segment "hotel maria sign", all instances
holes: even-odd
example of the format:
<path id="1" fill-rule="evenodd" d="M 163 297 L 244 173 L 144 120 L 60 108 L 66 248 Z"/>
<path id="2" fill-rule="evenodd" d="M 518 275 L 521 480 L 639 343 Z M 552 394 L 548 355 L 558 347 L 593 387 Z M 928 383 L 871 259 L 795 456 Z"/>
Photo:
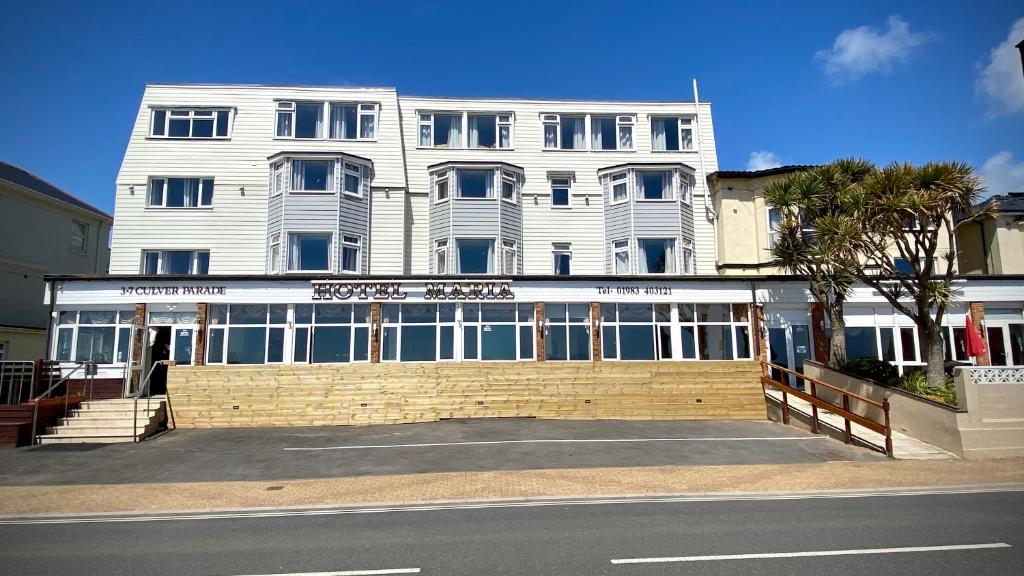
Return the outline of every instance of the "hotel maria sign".
<path id="1" fill-rule="evenodd" d="M 313 281 L 312 286 L 312 299 L 317 301 L 330 300 L 407 300 L 411 291 L 422 291 L 422 300 L 487 301 L 513 300 L 515 296 L 508 282 L 483 281 L 479 282 L 424 282 L 422 287 L 396 282 L 357 282 L 335 281 Z"/>

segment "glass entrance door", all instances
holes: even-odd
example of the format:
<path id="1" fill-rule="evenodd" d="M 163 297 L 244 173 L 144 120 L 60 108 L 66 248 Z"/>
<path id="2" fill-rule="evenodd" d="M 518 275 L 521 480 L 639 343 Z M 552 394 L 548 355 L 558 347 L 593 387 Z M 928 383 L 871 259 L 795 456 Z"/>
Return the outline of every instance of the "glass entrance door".
<path id="1" fill-rule="evenodd" d="M 788 310 L 766 310 L 766 318 L 768 329 L 769 358 L 772 363 L 783 366 L 796 372 L 802 372 L 805 360 L 813 357 L 810 331 L 809 314 L 806 309 L 792 309 Z M 802 387 L 804 381 L 790 374 L 788 383 L 792 386 Z M 772 376 L 778 377 L 777 373 Z"/>

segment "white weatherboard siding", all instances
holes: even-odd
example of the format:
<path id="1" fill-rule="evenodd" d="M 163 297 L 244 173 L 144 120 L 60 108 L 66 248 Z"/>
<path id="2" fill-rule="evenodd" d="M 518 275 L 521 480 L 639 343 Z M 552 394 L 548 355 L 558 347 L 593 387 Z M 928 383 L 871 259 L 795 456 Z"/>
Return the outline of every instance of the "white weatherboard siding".
<path id="1" fill-rule="evenodd" d="M 413 274 L 429 274 L 430 255 L 433 249 L 429 245 L 429 199 L 426 193 L 411 193 L 407 196 L 406 211 L 406 218 L 407 268 L 406 273 Z"/>
<path id="2" fill-rule="evenodd" d="M 505 162 L 524 168 L 525 174 L 523 189 L 523 273 L 528 274 L 551 274 L 551 243 L 572 242 L 574 274 L 603 274 L 606 248 L 603 225 L 602 189 L 597 174 L 598 169 L 625 163 L 660 162 L 683 162 L 696 171 L 695 209 L 697 273 L 715 274 L 714 231 L 704 214 L 703 202 L 706 174 L 700 171 L 699 155 L 696 151 L 678 152 L 652 152 L 650 116 L 694 115 L 698 108 L 693 102 L 648 103 L 644 102 L 549 101 L 498 99 L 464 99 L 400 97 L 409 189 L 412 194 L 428 194 L 430 184 L 428 166 L 446 161 Z M 438 149 L 418 147 L 420 112 L 464 112 L 513 113 L 514 117 L 512 149 Z M 618 115 L 636 115 L 633 151 L 578 151 L 544 150 L 542 115 L 546 113 Z M 571 210 L 551 209 L 549 172 L 575 172 Z M 700 104 L 701 139 L 706 173 L 718 168 L 709 104 Z M 412 273 L 428 272 L 427 262 L 419 264 L 417 252 L 429 251 L 417 236 L 415 228 L 407 228 L 412 235 Z M 427 222 L 429 206 L 424 202 L 422 206 L 412 203 L 414 220 Z"/>
<path id="3" fill-rule="evenodd" d="M 249 86 L 147 86 L 117 180 L 110 272 L 116 274 L 139 273 L 142 249 L 207 249 L 211 251 L 210 274 L 260 274 L 265 272 L 269 171 L 268 156 L 283 151 L 338 151 L 373 160 L 373 187 L 405 189 L 405 183 L 396 91 L 392 89 L 364 89 Z M 359 102 L 375 102 L 380 104 L 376 141 L 293 140 L 275 138 L 275 100 Z M 229 140 L 149 139 L 151 107 L 165 106 L 196 107 L 227 107 L 235 110 Z M 170 209 L 146 208 L 147 182 L 153 176 L 200 176 L 216 178 L 212 209 Z M 395 226 L 386 215 L 381 224 L 386 228 Z M 385 261 L 386 271 L 397 268 L 395 263 Z"/>
<path id="4" fill-rule="evenodd" d="M 375 274 L 402 274 L 404 270 L 404 260 L 405 244 L 404 240 L 405 218 L 405 192 L 401 189 L 376 189 L 372 190 L 370 256 L 370 271 Z"/>

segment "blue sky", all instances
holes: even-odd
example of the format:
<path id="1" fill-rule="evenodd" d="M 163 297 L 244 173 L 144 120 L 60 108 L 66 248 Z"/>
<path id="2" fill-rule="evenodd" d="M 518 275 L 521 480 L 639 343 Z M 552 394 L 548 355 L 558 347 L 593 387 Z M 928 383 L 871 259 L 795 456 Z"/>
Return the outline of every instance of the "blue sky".
<path id="1" fill-rule="evenodd" d="M 692 77 L 699 80 L 702 99 L 712 100 L 721 169 L 740 169 L 783 163 L 818 163 L 853 154 L 878 162 L 952 159 L 969 162 L 986 175 L 993 193 L 1024 189 L 1024 75 L 1007 46 L 1024 38 L 1024 5 L 1013 1 L 841 2 L 563 2 L 520 0 L 514 3 L 468 2 L 260 2 L 86 2 L 0 1 L 0 159 L 22 166 L 103 209 L 112 210 L 114 182 L 145 82 L 195 82 L 397 86 L 400 94 L 632 99 L 689 99 Z"/>

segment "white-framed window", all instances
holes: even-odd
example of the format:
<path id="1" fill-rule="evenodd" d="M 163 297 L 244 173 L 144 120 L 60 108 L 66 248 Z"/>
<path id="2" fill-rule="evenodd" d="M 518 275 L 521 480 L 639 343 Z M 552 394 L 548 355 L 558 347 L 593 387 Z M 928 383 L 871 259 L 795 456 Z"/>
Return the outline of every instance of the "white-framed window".
<path id="1" fill-rule="evenodd" d="M 596 151 L 607 150 L 633 150 L 633 130 L 636 119 L 631 115 L 607 116 L 591 115 L 591 149 Z"/>
<path id="2" fill-rule="evenodd" d="M 693 137 L 693 116 L 681 116 L 679 117 L 651 117 L 652 139 L 652 150 L 657 151 L 690 151 L 695 149 Z"/>
<path id="3" fill-rule="evenodd" d="M 331 252 L 332 248 L 332 232 L 290 232 L 288 238 L 287 271 L 292 272 L 306 271 L 321 272 L 330 272 L 332 268 Z"/>
<path id="4" fill-rule="evenodd" d="M 610 180 L 611 196 L 610 203 L 613 204 L 628 201 L 628 187 L 627 183 L 628 179 L 628 174 L 625 172 L 610 175 Z"/>
<path id="5" fill-rule="evenodd" d="M 370 305 L 366 303 L 348 304 L 333 304 L 296 304 L 294 307 L 291 360 L 293 364 L 314 363 L 336 363 L 369 362 L 370 320 Z"/>
<path id="6" fill-rule="evenodd" d="M 587 150 L 586 135 L 586 115 L 545 114 L 541 116 L 544 129 L 544 148 L 562 150 Z"/>
<path id="7" fill-rule="evenodd" d="M 637 239 L 638 253 L 639 274 L 672 274 L 676 273 L 675 239 L 651 238 Z"/>
<path id="8" fill-rule="evenodd" d="M 268 269 L 270 273 L 276 273 L 280 272 L 281 260 L 281 233 L 275 233 L 270 236 L 268 251 L 269 264 L 268 262 Z"/>
<path id="9" fill-rule="evenodd" d="M 0 341 L 0 361 L 6 360 L 9 343 L 8 341 Z"/>
<path id="10" fill-rule="evenodd" d="M 463 137 L 463 113 L 419 113 L 419 147 L 427 147 L 449 149 L 464 148 Z"/>
<path id="11" fill-rule="evenodd" d="M 517 266 L 517 244 L 515 240 L 502 239 L 502 274 L 516 274 Z"/>
<path id="12" fill-rule="evenodd" d="M 342 235 L 341 267 L 341 271 L 345 273 L 359 273 L 361 270 L 361 237 L 349 235 Z"/>
<path id="13" fill-rule="evenodd" d="M 602 359 L 617 360 L 656 360 L 673 358 L 672 333 L 672 304 L 633 303 L 601 304 Z"/>
<path id="14" fill-rule="evenodd" d="M 477 199 L 494 198 L 494 181 L 495 171 L 492 169 L 459 169 L 455 170 L 457 182 L 457 198 L 463 199 L 468 198 Z"/>
<path id="15" fill-rule="evenodd" d="M 694 258 L 695 258 L 693 240 L 689 238 L 682 238 L 681 245 L 681 273 L 687 275 L 691 275 L 695 273 Z"/>
<path id="16" fill-rule="evenodd" d="M 495 270 L 495 240 L 486 238 L 456 238 L 455 243 L 455 261 L 457 274 L 493 274 Z"/>
<path id="17" fill-rule="evenodd" d="M 590 307 L 589 303 L 544 303 L 545 359 L 555 361 L 589 361 L 591 357 L 591 330 Z"/>
<path id="18" fill-rule="evenodd" d="M 718 360 L 751 359 L 751 349 L 750 306 L 744 303 L 736 304 L 713 303 L 707 304 L 677 304 L 679 317 L 682 359 Z"/>
<path id="19" fill-rule="evenodd" d="M 276 106 L 276 121 L 275 136 L 279 138 L 347 140 L 372 140 L 376 138 L 376 130 L 379 107 L 378 103 L 349 102 L 300 101 L 277 101 Z"/>
<path id="20" fill-rule="evenodd" d="M 152 275 L 204 275 L 209 273 L 210 252 L 206 250 L 143 250 L 142 255 L 141 273 Z"/>
<path id="21" fill-rule="evenodd" d="M 550 179 L 551 193 L 551 206 L 554 208 L 560 208 L 565 209 L 571 207 L 571 185 L 572 179 L 563 177 L 554 177 Z"/>
<path id="22" fill-rule="evenodd" d="M 229 109 L 219 108 L 154 108 L 151 112 L 151 122 L 150 137 L 172 139 L 176 138 L 215 139 L 225 139 L 229 137 L 230 131 L 230 120 L 231 114 Z"/>
<path id="23" fill-rule="evenodd" d="M 683 172 L 679 172 L 678 175 L 680 199 L 687 204 L 692 204 L 693 185 L 691 177 L 689 174 Z"/>
<path id="24" fill-rule="evenodd" d="M 147 207 L 178 208 L 198 208 L 211 206 L 214 189 L 214 178 L 151 177 L 149 181 L 149 188 L 147 196 Z"/>
<path id="25" fill-rule="evenodd" d="M 768 245 L 769 249 L 773 248 L 778 242 L 780 238 L 780 228 L 783 221 L 783 212 L 776 207 L 769 204 L 766 206 L 768 238 Z"/>
<path id="26" fill-rule="evenodd" d="M 510 172 L 503 172 L 501 182 L 501 197 L 503 201 L 509 202 L 514 204 L 517 201 L 516 196 L 516 179 Z"/>
<path id="27" fill-rule="evenodd" d="M 448 273 L 448 239 L 435 240 L 434 253 L 434 273 L 441 275 Z"/>
<path id="28" fill-rule="evenodd" d="M 335 160 L 296 159 L 291 161 L 291 192 L 306 192 L 333 193 L 335 189 L 334 180 Z"/>
<path id="29" fill-rule="evenodd" d="M 362 166 L 344 161 L 343 166 L 343 184 L 342 191 L 346 194 L 358 197 L 362 197 Z"/>
<path id="30" fill-rule="evenodd" d="M 429 304 L 392 304 L 386 303 L 381 305 L 381 348 L 380 353 L 382 362 L 411 362 L 450 361 L 456 359 L 457 334 L 456 329 L 457 303 Z"/>
<path id="31" fill-rule="evenodd" d="M 285 161 L 279 161 L 271 165 L 270 196 L 276 196 L 282 194 L 285 188 Z"/>
<path id="32" fill-rule="evenodd" d="M 472 149 L 506 149 L 511 148 L 511 129 L 512 123 L 510 114 L 495 114 L 467 113 L 469 142 L 468 147 Z"/>
<path id="33" fill-rule="evenodd" d="M 630 251 L 630 244 L 628 239 L 612 241 L 613 273 L 618 275 L 631 274 Z"/>
<path id="34" fill-rule="evenodd" d="M 534 343 L 534 304 L 488 304 L 463 303 L 460 308 L 463 328 L 462 335 L 462 360 L 501 361 L 530 360 L 535 358 Z"/>
<path id="35" fill-rule="evenodd" d="M 571 243 L 552 243 L 552 252 L 553 274 L 559 276 L 566 276 L 571 275 L 572 247 Z"/>
<path id="36" fill-rule="evenodd" d="M 669 170 L 636 170 L 635 175 L 636 181 L 637 199 L 642 201 L 661 200 L 674 200 L 673 183 L 673 172 Z"/>
<path id="37" fill-rule="evenodd" d="M 671 359 L 694 360 L 721 360 L 750 359 L 752 348 L 749 305 L 721 303 L 701 304 L 682 303 L 678 304 L 623 303 L 623 304 L 601 304 L 602 332 L 602 357 L 609 360 L 667 360 Z"/>
<path id="38" fill-rule="evenodd" d="M 288 323 L 289 304 L 211 304 L 208 309 L 208 318 L 206 360 L 206 364 L 250 364 L 255 365 L 285 363 L 285 336 Z"/>
<path id="39" fill-rule="evenodd" d="M 450 196 L 449 171 L 445 170 L 434 174 L 434 194 L 436 203 L 447 201 Z"/>
<path id="40" fill-rule="evenodd" d="M 72 219 L 69 249 L 73 252 L 84 254 L 88 254 L 88 244 L 90 225 L 87 223 Z"/>
<path id="41" fill-rule="evenodd" d="M 100 364 L 117 364 L 127 362 L 130 356 L 131 338 L 131 326 L 134 321 L 134 310 L 64 310 L 59 312 L 54 337 L 54 360 L 65 362 L 78 362 L 91 361 Z"/>

